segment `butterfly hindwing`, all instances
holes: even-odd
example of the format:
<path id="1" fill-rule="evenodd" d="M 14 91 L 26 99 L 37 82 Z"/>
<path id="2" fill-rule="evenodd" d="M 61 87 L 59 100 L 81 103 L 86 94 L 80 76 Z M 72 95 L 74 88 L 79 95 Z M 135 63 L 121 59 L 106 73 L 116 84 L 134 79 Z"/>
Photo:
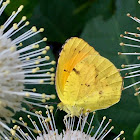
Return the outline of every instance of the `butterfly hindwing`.
<path id="1" fill-rule="evenodd" d="M 122 79 L 119 74 L 118 71 L 110 61 L 103 57 L 97 54 L 98 55 L 90 55 L 88 56 L 77 64 L 72 71 L 69 76 L 66 83 L 64 90 L 64 103 L 79 106 L 82 108 L 93 110 L 97 110 L 101 109 L 106 108 L 116 103 L 120 100 L 121 92 Z M 99 60 L 101 60 L 97 63 L 95 63 Z M 101 67 L 102 64 L 102 69 L 100 69 Z M 109 68 L 106 67 L 109 66 Z"/>

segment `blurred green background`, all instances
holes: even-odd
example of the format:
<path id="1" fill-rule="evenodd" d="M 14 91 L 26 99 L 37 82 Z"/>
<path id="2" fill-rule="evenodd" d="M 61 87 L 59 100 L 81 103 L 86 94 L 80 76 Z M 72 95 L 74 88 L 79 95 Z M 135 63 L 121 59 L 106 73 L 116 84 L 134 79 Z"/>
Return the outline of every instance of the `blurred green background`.
<path id="1" fill-rule="evenodd" d="M 98 51 L 103 56 L 107 58 L 115 64 L 117 68 L 121 68 L 121 64 L 136 63 L 136 57 L 118 56 L 117 52 L 135 52 L 135 49 L 131 49 L 124 47 L 119 46 L 119 43 L 123 40 L 118 36 L 126 31 L 137 32 L 136 27 L 140 25 L 133 21 L 125 15 L 129 12 L 131 15 L 139 17 L 140 7 L 137 0 L 11 0 L 11 4 L 6 8 L 5 12 L 5 16 L 9 16 L 13 10 L 16 10 L 22 3 L 25 7 L 21 13 L 16 19 L 17 21 L 22 17 L 20 16 L 26 15 L 32 26 L 34 25 L 38 27 L 36 28 L 44 27 L 45 31 L 38 36 L 38 38 L 46 36 L 48 38 L 47 45 L 51 45 L 51 51 L 49 54 L 52 60 L 54 59 L 57 61 L 62 46 L 68 38 L 75 36 L 83 38 L 85 40 Z M 117 104 L 107 109 L 103 110 L 97 112 L 96 119 L 95 123 L 98 125 L 101 120 L 103 116 L 107 116 L 108 120 L 110 118 L 113 120 L 111 124 L 115 126 L 115 128 L 106 139 L 108 140 L 117 135 L 122 130 L 126 131 L 124 135 L 127 140 L 140 140 L 140 96 L 135 98 L 134 93 L 134 88 L 130 88 L 122 92 L 122 96 L 121 101 Z M 48 94 L 56 94 L 55 85 L 53 86 L 40 86 L 38 91 L 42 93 L 44 92 Z M 57 124 L 57 128 L 61 130 L 65 127 L 61 125 L 60 118 L 62 118 L 65 113 L 58 110 L 55 115 L 56 122 Z M 125 86 L 135 81 L 135 79 L 131 79 L 123 82 Z M 59 101 L 58 97 L 54 103 L 53 99 L 50 104 L 56 105 Z M 23 116 L 22 112 L 19 114 Z M 18 117 L 19 113 L 15 116 Z"/>

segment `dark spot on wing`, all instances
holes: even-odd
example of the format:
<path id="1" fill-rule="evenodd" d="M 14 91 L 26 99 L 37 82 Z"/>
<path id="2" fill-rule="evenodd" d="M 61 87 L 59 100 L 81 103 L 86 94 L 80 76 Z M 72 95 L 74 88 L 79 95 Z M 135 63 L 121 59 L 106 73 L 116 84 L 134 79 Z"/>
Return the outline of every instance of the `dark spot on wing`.
<path id="1" fill-rule="evenodd" d="M 99 90 L 99 94 L 102 94 L 104 92 L 100 91 Z"/>
<path id="2" fill-rule="evenodd" d="M 91 85 L 88 84 L 84 84 L 88 87 Z"/>
<path id="3" fill-rule="evenodd" d="M 98 74 L 94 77 L 97 78 Z"/>
<path id="4" fill-rule="evenodd" d="M 68 70 L 64 69 L 64 71 L 70 73 Z"/>
<path id="5" fill-rule="evenodd" d="M 77 71 L 74 67 L 73 70 L 76 74 L 80 74 L 80 71 Z"/>

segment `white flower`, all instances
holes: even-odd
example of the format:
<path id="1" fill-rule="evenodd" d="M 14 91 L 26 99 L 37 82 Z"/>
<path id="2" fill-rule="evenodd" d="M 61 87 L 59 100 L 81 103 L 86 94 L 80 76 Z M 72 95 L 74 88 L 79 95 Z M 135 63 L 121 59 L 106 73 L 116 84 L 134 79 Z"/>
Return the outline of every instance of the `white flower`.
<path id="1" fill-rule="evenodd" d="M 138 79 L 140 76 L 140 72 L 139 67 L 140 69 L 140 64 L 138 63 L 134 63 L 130 64 L 122 64 L 122 69 L 119 70 L 122 71 L 129 71 L 126 73 L 126 77 L 125 75 L 124 79 L 133 78 L 137 79 L 137 80 L 137 81 L 123 88 L 126 89 L 127 89 L 131 87 L 135 87 L 136 93 L 134 94 L 135 96 L 139 95 L 140 91 L 139 92 L 140 87 L 136 88 L 136 86 L 140 84 L 140 79 L 139 81 Z M 121 41 L 120 46 L 125 46 L 133 48 L 140 48 L 140 44 L 139 46 L 138 44 L 140 41 L 138 38 L 140 37 L 140 34 L 138 33 L 131 32 L 125 31 L 125 35 L 122 35 L 121 33 L 120 37 L 127 39 L 130 41 L 135 42 L 131 44 L 132 43 L 126 43 L 122 42 Z M 140 60 L 140 53 L 138 52 L 120 52 L 117 54 L 122 55 L 134 56 L 135 58 L 135 55 L 137 59 Z M 128 12 L 127 16 L 130 17 L 130 18 L 138 23 L 140 23 L 140 19 L 136 18 L 138 17 L 132 17 Z M 140 31 L 140 27 L 136 27 L 138 28 L 136 29 Z M 140 4 L 140 1 L 139 2 Z"/>
<path id="2" fill-rule="evenodd" d="M 109 123 L 110 124 L 112 120 L 110 118 L 108 122 L 104 122 L 106 121 L 106 117 L 103 117 L 103 118 L 97 130 L 95 132 L 94 130 L 93 121 L 95 113 L 95 111 L 90 119 L 90 116 L 88 119 L 89 113 L 87 113 L 83 116 L 82 114 L 79 118 L 68 116 L 70 115 L 65 116 L 63 120 L 66 128 L 66 130 L 61 130 L 63 131 L 59 133 L 56 125 L 53 113 L 53 107 L 51 106 L 46 106 L 47 111 L 46 112 L 47 116 L 46 118 L 43 116 L 41 111 L 37 112 L 36 113 L 36 117 L 37 115 L 38 119 L 36 122 L 32 120 L 31 116 L 29 114 L 28 117 L 32 124 L 35 129 L 35 131 L 32 127 L 32 126 L 27 126 L 26 122 L 24 122 L 22 117 L 19 118 L 19 119 L 22 123 L 16 122 L 23 126 L 28 130 L 28 133 L 25 129 L 21 129 L 18 125 L 15 125 L 11 131 L 13 137 L 17 137 L 20 139 L 24 138 L 25 139 L 32 140 L 30 139 L 43 140 L 103 140 L 110 132 L 110 131 L 115 128 L 113 126 L 109 127 Z M 118 140 L 124 132 L 125 131 L 121 131 L 119 135 L 114 138 L 113 140 Z M 36 132 L 38 135 L 39 136 L 35 137 L 33 132 L 32 131 Z M 94 135 L 91 135 L 92 132 L 94 132 Z M 84 129 L 87 128 L 86 130 Z M 124 137 L 123 140 L 125 139 Z"/>
<path id="3" fill-rule="evenodd" d="M 35 26 L 33 27 L 29 30 L 19 36 L 15 38 L 13 36 L 25 27 L 29 25 L 29 22 L 27 21 L 25 16 L 23 16 L 19 22 L 12 25 L 13 20 L 15 19 L 18 14 L 22 11 L 23 7 L 23 5 L 21 5 L 16 12 L 14 11 L 4 24 L 0 26 L 0 134 L 3 135 L 5 129 L 9 130 L 9 129 L 6 125 L 7 122 L 8 124 L 11 120 L 16 111 L 20 111 L 21 110 L 27 113 L 29 112 L 21 109 L 21 102 L 34 105 L 38 105 L 30 101 L 27 99 L 36 100 L 40 102 L 50 98 L 54 98 L 54 95 L 49 95 L 36 93 L 36 88 L 31 89 L 27 89 L 26 86 L 32 85 L 45 84 L 53 84 L 54 78 L 54 72 L 53 74 L 54 68 L 44 69 L 41 68 L 44 66 L 51 65 L 55 65 L 55 61 L 49 61 L 49 56 L 47 56 L 47 51 L 49 50 L 49 46 L 47 46 L 42 48 L 41 49 L 39 45 L 43 42 L 47 40 L 47 38 L 44 38 L 26 46 L 24 45 L 24 41 L 32 37 L 33 37 L 39 33 L 44 31 L 44 29 L 42 28 L 38 30 Z M 1 6 L 0 11 L 0 15 L 2 14 L 4 10 L 10 2 L 10 0 L 3 2 L 3 0 L 1 0 L 0 3 Z"/>

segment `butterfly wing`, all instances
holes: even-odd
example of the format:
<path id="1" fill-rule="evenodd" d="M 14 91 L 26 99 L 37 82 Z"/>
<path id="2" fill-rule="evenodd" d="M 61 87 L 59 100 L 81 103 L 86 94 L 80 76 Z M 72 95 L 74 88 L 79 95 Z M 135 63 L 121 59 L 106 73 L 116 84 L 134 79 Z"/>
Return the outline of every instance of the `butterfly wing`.
<path id="1" fill-rule="evenodd" d="M 122 78 L 116 67 L 107 59 L 97 54 L 93 55 L 90 55 L 85 58 L 78 63 L 73 69 L 70 74 L 66 82 L 63 95 L 64 97 L 64 101 L 61 101 L 65 104 L 67 104 L 71 105 L 70 113 L 71 112 L 73 112 L 73 116 L 75 111 L 73 107 L 73 106 L 77 106 L 79 108 L 83 108 L 86 113 L 87 109 L 91 111 L 93 111 L 106 108 L 116 103 L 120 100 L 122 87 Z"/>
<path id="2" fill-rule="evenodd" d="M 76 37 L 72 37 L 74 38 L 69 39 L 64 45 L 59 58 L 56 73 L 56 80 L 55 78 L 56 89 L 59 97 L 61 101 L 66 99 L 62 99 L 64 98 L 64 89 L 67 79 L 69 76 L 69 75 L 77 63 L 78 63 L 82 60 L 89 55 L 93 54 L 98 54 L 98 52 L 92 47 L 82 39 Z"/>

